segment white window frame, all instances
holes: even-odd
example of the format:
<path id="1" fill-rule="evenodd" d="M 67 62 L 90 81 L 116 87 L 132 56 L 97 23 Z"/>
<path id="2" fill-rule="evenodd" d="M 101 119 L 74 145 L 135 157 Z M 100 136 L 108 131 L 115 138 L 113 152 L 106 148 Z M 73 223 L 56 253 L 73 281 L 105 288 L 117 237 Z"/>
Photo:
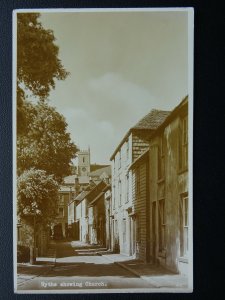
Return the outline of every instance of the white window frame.
<path id="1" fill-rule="evenodd" d="M 126 175 L 126 200 L 125 200 L 127 204 L 129 201 L 129 171 Z"/>
<path id="2" fill-rule="evenodd" d="M 183 257 L 187 257 L 188 255 L 188 239 L 189 223 L 189 219 L 188 221 L 189 215 L 189 207 L 188 209 L 189 204 L 189 200 L 188 195 L 181 195 L 180 202 L 180 256 Z"/>

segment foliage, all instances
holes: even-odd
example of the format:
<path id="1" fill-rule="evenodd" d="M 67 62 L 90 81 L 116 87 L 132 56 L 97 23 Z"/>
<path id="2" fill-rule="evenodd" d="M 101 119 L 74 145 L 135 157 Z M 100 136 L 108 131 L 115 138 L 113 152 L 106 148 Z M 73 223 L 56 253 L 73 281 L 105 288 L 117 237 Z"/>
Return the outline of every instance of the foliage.
<path id="1" fill-rule="evenodd" d="M 18 101 L 22 96 L 21 91 L 23 85 L 32 92 L 33 95 L 37 96 L 41 99 L 44 99 L 48 97 L 50 90 L 55 88 L 55 79 L 64 80 L 69 73 L 65 70 L 59 58 L 58 57 L 59 49 L 55 42 L 55 38 L 52 30 L 46 30 L 38 19 L 41 15 L 37 13 L 18 13 L 17 16 L 17 82 L 17 93 Z"/>
<path id="2" fill-rule="evenodd" d="M 63 116 L 57 112 L 54 108 L 49 106 L 45 103 L 39 103 L 35 105 L 25 101 L 23 105 L 24 113 L 24 134 L 19 136 L 17 140 L 17 160 L 18 174 L 31 167 L 44 170 L 49 174 L 54 174 L 56 180 L 60 181 L 62 177 L 70 174 L 71 170 L 70 162 L 75 156 L 77 149 L 74 143 L 71 141 L 69 133 L 66 132 L 67 124 Z"/>
<path id="3" fill-rule="evenodd" d="M 18 245 L 17 246 L 17 261 L 18 263 L 22 263 L 29 262 L 30 258 L 30 248 L 26 246 Z"/>
<path id="4" fill-rule="evenodd" d="M 18 214 L 23 217 L 35 216 L 37 221 L 41 221 L 47 223 L 55 217 L 56 213 L 58 194 L 58 183 L 54 180 L 52 175 L 47 175 L 46 171 L 40 170 L 36 170 L 32 168 L 22 173 L 18 178 L 17 182 Z"/>

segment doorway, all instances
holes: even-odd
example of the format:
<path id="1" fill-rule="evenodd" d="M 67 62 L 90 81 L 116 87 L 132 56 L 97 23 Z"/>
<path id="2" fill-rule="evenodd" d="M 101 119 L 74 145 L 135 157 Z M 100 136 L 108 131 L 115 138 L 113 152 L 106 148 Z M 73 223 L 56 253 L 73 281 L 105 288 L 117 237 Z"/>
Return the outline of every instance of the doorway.
<path id="1" fill-rule="evenodd" d="M 136 229 L 136 220 L 135 216 L 130 216 L 130 255 L 133 256 L 136 254 L 136 234 L 137 236 Z"/>
<path id="2" fill-rule="evenodd" d="M 80 240 L 80 223 L 78 220 L 75 224 L 75 240 Z"/>

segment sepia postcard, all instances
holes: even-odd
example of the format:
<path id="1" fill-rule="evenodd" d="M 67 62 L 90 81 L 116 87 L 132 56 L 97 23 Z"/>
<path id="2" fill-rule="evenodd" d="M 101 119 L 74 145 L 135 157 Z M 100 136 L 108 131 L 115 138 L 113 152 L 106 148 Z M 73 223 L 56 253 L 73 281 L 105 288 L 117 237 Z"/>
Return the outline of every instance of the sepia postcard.
<path id="1" fill-rule="evenodd" d="M 194 10 L 186 8 L 85 9 L 44 9 L 14 10 L 13 15 L 13 132 L 14 198 L 13 202 L 14 244 L 14 293 L 34 293 L 38 294 L 63 293 L 191 293 L 193 289 L 193 227 L 192 164 L 193 142 L 193 72 Z"/>

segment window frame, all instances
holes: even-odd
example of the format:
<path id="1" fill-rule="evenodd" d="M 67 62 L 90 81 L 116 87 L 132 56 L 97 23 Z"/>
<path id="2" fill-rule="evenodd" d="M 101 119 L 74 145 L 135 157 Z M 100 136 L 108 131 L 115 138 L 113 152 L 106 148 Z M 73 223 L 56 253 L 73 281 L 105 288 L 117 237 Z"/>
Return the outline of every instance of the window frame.
<path id="1" fill-rule="evenodd" d="M 189 198 L 187 193 L 181 195 L 180 200 L 179 210 L 180 212 L 180 257 L 184 257 L 185 259 L 188 255 L 189 249 L 189 241 L 188 237 L 189 231 Z"/>
<path id="2" fill-rule="evenodd" d="M 119 199 L 119 207 L 122 206 L 122 186 L 121 179 L 119 179 L 118 184 Z"/>
<path id="3" fill-rule="evenodd" d="M 158 200 L 158 236 L 159 240 L 158 245 L 159 253 L 161 253 L 165 252 L 166 248 L 166 219 L 165 202 L 165 198 Z"/>
<path id="4" fill-rule="evenodd" d="M 159 138 L 158 149 L 158 180 L 163 180 L 165 177 L 165 140 L 164 133 L 162 133 Z"/>
<path id="5" fill-rule="evenodd" d="M 128 203 L 129 201 L 129 171 L 126 175 L 126 192 L 125 203 Z"/>
<path id="6" fill-rule="evenodd" d="M 122 220 L 123 224 L 122 228 L 123 232 L 123 243 L 126 243 L 126 239 L 127 241 L 126 236 L 126 230 L 127 232 L 126 228 L 127 230 L 126 226 L 127 226 L 126 218 L 123 218 Z"/>
<path id="7" fill-rule="evenodd" d="M 129 143 L 129 138 L 126 143 L 126 147 L 127 161 L 129 158 L 129 148 L 130 150 Z"/>
<path id="8" fill-rule="evenodd" d="M 115 182 L 113 185 L 113 209 L 115 209 L 115 205 L 116 206 L 115 204 L 116 200 L 115 190 L 116 192 L 115 186 Z"/>
<path id="9" fill-rule="evenodd" d="M 141 191 L 140 184 L 140 180 L 141 182 L 140 177 L 140 166 L 139 166 L 135 169 L 136 179 L 136 194 L 139 195 L 140 195 L 140 189 Z"/>
<path id="10" fill-rule="evenodd" d="M 178 166 L 179 172 L 182 172 L 188 170 L 188 115 L 186 115 L 181 117 L 180 116 L 179 125 L 179 152 L 178 150 L 179 156 L 179 168 Z"/>
<path id="11" fill-rule="evenodd" d="M 118 169 L 122 168 L 121 167 L 121 148 L 119 152 L 118 165 Z"/>

